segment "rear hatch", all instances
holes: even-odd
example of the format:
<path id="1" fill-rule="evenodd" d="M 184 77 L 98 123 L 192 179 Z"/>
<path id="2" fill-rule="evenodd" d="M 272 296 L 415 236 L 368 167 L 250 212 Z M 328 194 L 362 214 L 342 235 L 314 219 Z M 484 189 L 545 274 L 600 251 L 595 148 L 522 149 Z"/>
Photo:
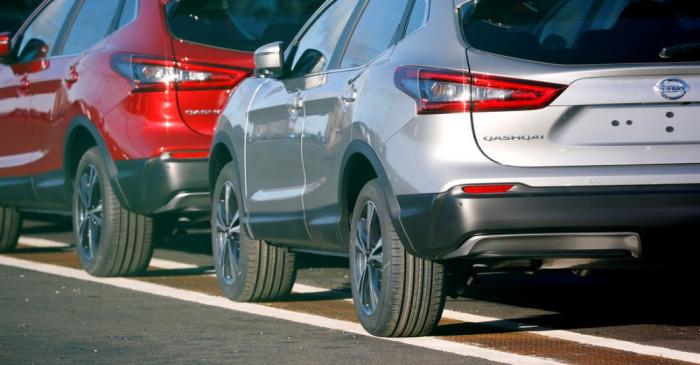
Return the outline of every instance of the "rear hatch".
<path id="1" fill-rule="evenodd" d="M 165 14 L 168 26 L 173 37 L 172 44 L 174 54 L 180 64 L 185 68 L 196 73 L 201 72 L 220 76 L 217 82 L 213 82 L 203 87 L 201 83 L 194 87 L 179 87 L 177 94 L 179 107 L 182 119 L 194 130 L 203 134 L 212 135 L 217 120 L 224 107 L 230 93 L 241 80 L 252 74 L 254 68 L 253 51 L 263 45 L 277 41 L 289 41 L 323 1 L 287 0 L 219 0 L 213 1 L 191 0 L 172 0 L 165 7 Z"/>
<path id="2" fill-rule="evenodd" d="M 483 111 L 473 108 L 472 121 L 476 140 L 485 155 L 500 164 L 525 167 L 544 166 L 584 166 L 700 163 L 700 63 L 700 8 L 687 1 L 661 0 L 604 0 L 594 1 L 566 0 L 482 0 L 475 5 L 469 2 L 461 11 L 465 39 L 471 47 L 467 53 L 472 74 L 506 76 L 514 88 L 554 90 L 557 96 L 546 105 L 521 105 Z"/>

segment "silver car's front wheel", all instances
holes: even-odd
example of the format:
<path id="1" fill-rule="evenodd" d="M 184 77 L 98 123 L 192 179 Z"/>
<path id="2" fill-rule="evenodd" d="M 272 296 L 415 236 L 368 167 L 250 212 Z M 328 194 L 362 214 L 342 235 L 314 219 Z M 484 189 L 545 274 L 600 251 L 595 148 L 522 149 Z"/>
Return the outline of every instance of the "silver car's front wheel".
<path id="1" fill-rule="evenodd" d="M 240 191 L 238 187 L 234 163 L 228 163 L 220 172 L 213 194 L 211 227 L 212 235 L 212 248 L 214 255 L 214 263 L 220 288 L 229 299 L 237 301 L 270 301 L 283 298 L 290 293 L 295 280 L 295 255 L 286 248 L 273 246 L 264 241 L 252 239 L 242 225 L 242 209 Z"/>
<path id="2" fill-rule="evenodd" d="M 356 311 L 362 325 L 370 333 L 377 336 L 396 337 L 420 336 L 429 334 L 437 325 L 444 307 L 446 281 L 442 264 L 416 257 L 405 251 L 404 247 L 394 228 L 386 201 L 386 197 L 378 181 L 373 179 L 361 190 L 354 209 L 351 224 L 351 239 L 349 251 L 351 265 L 351 285 Z"/>

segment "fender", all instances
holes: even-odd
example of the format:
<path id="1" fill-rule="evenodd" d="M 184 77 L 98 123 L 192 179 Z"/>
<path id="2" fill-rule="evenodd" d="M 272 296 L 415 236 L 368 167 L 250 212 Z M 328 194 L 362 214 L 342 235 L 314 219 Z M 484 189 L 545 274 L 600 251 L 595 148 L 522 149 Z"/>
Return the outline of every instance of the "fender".
<path id="1" fill-rule="evenodd" d="M 78 116 L 70 122 L 66 132 L 63 150 L 64 152 L 63 160 L 64 186 L 64 195 L 70 199 L 72 195 L 72 179 L 68 178 L 72 175 L 68 170 L 70 166 L 70 159 L 72 156 L 68 153 L 69 149 L 73 142 L 74 132 L 77 128 L 82 128 L 88 131 L 100 152 L 100 154 L 107 169 L 109 179 L 113 190 L 122 205 L 128 209 L 132 208 L 128 200 L 125 195 L 117 177 L 118 173 L 116 165 L 112 158 L 101 134 L 92 121 L 84 116 Z"/>
<path id="2" fill-rule="evenodd" d="M 366 142 L 359 140 L 351 142 L 345 152 L 341 166 L 341 177 L 340 181 L 338 201 L 341 202 L 340 207 L 341 211 L 338 231 L 344 245 L 347 247 L 351 241 L 347 229 L 349 226 L 349 215 L 344 213 L 348 211 L 347 203 L 344 197 L 346 196 L 348 187 L 346 183 L 348 174 L 348 170 L 347 166 L 352 156 L 359 154 L 366 158 L 372 166 L 376 174 L 380 184 L 386 195 L 386 203 L 389 208 L 392 221 L 399 236 L 409 252 L 415 254 L 416 251 L 400 219 L 400 213 L 401 209 L 397 199 L 389 182 L 390 181 L 382 164 L 379 158 L 374 151 Z"/>

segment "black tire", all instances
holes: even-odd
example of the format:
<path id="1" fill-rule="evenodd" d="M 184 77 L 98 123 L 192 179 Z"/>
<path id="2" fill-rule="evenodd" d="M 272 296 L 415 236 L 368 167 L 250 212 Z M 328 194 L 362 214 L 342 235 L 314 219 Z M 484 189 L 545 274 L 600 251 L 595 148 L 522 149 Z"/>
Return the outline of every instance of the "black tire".
<path id="1" fill-rule="evenodd" d="M 97 148 L 92 148 L 85 153 L 79 162 L 73 186 L 73 225 L 77 254 L 84 269 L 92 275 L 100 277 L 109 277 L 135 275 L 145 272 L 152 257 L 154 244 L 153 223 L 152 218 L 127 211 L 120 203 L 113 190 L 102 158 Z"/>
<path id="2" fill-rule="evenodd" d="M 14 208 L 4 207 L 0 207 L 0 253 L 10 252 L 14 250 L 18 242 L 22 223 L 21 216 L 18 210 Z"/>
<path id="3" fill-rule="evenodd" d="M 354 209 L 351 224 L 350 258 L 352 295 L 360 322 L 367 331 L 375 336 L 390 337 L 410 337 L 430 334 L 436 327 L 442 314 L 446 292 L 446 283 L 445 270 L 442 264 L 416 257 L 405 251 L 404 247 L 396 232 L 390 217 L 385 195 L 377 179 L 366 184 L 360 193 Z"/>
<path id="4" fill-rule="evenodd" d="M 245 302 L 273 301 L 286 297 L 291 292 L 296 276 L 294 253 L 285 248 L 273 246 L 264 241 L 253 240 L 242 225 L 239 214 L 242 210 L 240 190 L 233 163 L 228 163 L 222 170 L 218 177 L 213 194 L 212 213 L 212 248 L 219 286 L 226 297 L 234 301 Z"/>

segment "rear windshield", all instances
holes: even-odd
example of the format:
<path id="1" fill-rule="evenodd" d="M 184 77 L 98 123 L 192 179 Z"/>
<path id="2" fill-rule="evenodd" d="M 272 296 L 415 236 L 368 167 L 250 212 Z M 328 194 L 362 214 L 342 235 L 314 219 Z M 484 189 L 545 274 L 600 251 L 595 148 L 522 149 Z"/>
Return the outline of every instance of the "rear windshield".
<path id="1" fill-rule="evenodd" d="M 174 36 L 187 41 L 222 48 L 244 51 L 252 51 L 265 44 L 277 41 L 289 42 L 300 28 L 323 2 L 323 0 L 173 0 L 166 6 L 166 16 L 170 30 Z"/>
<path id="2" fill-rule="evenodd" d="M 480 50 L 507 56 L 549 63 L 572 64 L 674 62 L 700 61 L 700 3 L 694 0 L 481 0 L 468 3 L 461 9 L 461 22 L 467 43 Z"/>

